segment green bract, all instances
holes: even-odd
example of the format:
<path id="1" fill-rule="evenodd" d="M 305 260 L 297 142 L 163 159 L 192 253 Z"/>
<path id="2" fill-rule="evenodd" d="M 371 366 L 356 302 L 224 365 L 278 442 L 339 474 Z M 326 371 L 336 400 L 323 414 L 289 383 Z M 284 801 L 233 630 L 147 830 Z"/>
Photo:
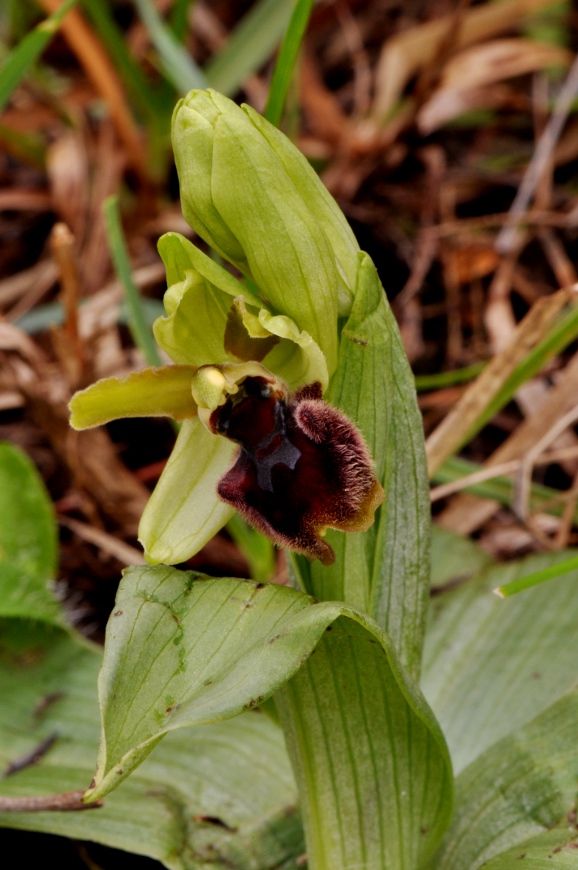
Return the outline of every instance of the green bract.
<path id="1" fill-rule="evenodd" d="M 187 221 L 203 239 L 256 284 L 275 312 L 288 314 L 300 328 L 308 331 L 326 354 L 330 375 L 336 368 L 338 342 L 337 317 L 349 314 L 356 284 L 358 245 L 341 211 L 304 157 L 284 135 L 248 106 L 239 107 L 216 91 L 193 91 L 177 104 L 173 117 L 173 145 L 180 182 L 183 213 Z"/>
<path id="2" fill-rule="evenodd" d="M 104 380 L 73 396 L 71 424 L 78 429 L 99 425 L 117 417 L 166 415 L 183 422 L 175 448 L 143 515 L 139 535 L 151 563 L 179 563 L 197 552 L 227 521 L 233 510 L 217 498 L 216 484 L 232 463 L 236 445 L 209 433 L 197 416 L 197 406 L 208 407 L 195 375 L 200 367 L 259 362 L 292 389 L 318 381 L 325 392 L 338 363 L 339 319 L 350 312 L 358 275 L 359 248 L 343 215 L 309 164 L 288 139 L 249 107 L 242 108 L 214 91 L 193 91 L 176 106 L 173 121 L 173 140 L 185 217 L 199 235 L 249 279 L 250 288 L 176 232 L 161 237 L 158 248 L 167 270 L 166 315 L 154 324 L 155 339 L 176 365 Z"/>

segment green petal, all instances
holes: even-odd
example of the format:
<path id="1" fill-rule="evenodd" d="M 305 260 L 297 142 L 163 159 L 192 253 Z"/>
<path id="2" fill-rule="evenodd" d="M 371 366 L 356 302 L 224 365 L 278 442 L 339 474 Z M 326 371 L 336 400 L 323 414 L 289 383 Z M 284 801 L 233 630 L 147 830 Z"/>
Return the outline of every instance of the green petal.
<path id="1" fill-rule="evenodd" d="M 232 300 L 242 294 L 248 302 L 260 306 L 260 300 L 244 288 L 242 284 L 183 237 L 175 233 L 168 233 L 159 240 L 158 248 L 166 268 L 168 288 L 163 300 L 168 317 L 158 319 L 154 325 L 154 332 L 157 342 L 175 362 L 198 366 L 229 361 L 236 361 L 236 357 L 224 350 L 224 340 L 228 314 L 231 307 Z"/>
<path id="2" fill-rule="evenodd" d="M 145 509 L 139 527 L 139 538 L 151 563 L 176 564 L 185 561 L 201 549 L 222 527 L 233 513 L 232 509 L 218 498 L 216 488 L 218 481 L 231 465 L 237 447 L 223 438 L 210 434 L 197 417 L 184 422 L 172 453 L 154 492 Z"/>
<path id="3" fill-rule="evenodd" d="M 227 271 L 220 266 L 182 235 L 174 232 L 168 232 L 158 240 L 158 250 L 167 271 L 167 283 L 169 287 L 173 284 L 183 280 L 187 271 L 194 270 L 220 290 L 235 298 L 242 293 L 248 304 L 260 307 L 262 303 L 258 296 L 252 293 Z"/>
<path id="4" fill-rule="evenodd" d="M 255 344 L 260 344 L 264 336 L 271 335 L 282 339 L 263 357 L 257 352 L 251 359 L 264 359 L 266 367 L 285 380 L 292 389 L 318 380 L 325 390 L 329 379 L 327 364 L 324 354 L 308 332 L 300 330 L 295 322 L 285 315 L 274 315 L 262 306 L 262 302 L 232 276 L 182 236 L 176 233 L 168 233 L 159 240 L 159 251 L 166 267 L 169 287 L 163 299 L 168 316 L 157 320 L 154 327 L 155 336 L 162 349 L 177 362 L 198 366 L 228 362 L 236 362 L 244 357 L 233 354 L 234 346 L 226 350 L 224 344 L 232 308 L 245 325 L 249 336 L 256 338 Z"/>
<path id="5" fill-rule="evenodd" d="M 184 363 L 197 367 L 213 363 L 235 359 L 224 351 L 224 336 L 230 304 L 228 297 L 218 291 L 195 271 L 188 271 L 184 280 L 171 286 L 165 295 L 164 304 L 169 316 L 159 318 L 155 321 L 153 329 L 156 340 L 165 352 L 177 363 Z"/>
<path id="6" fill-rule="evenodd" d="M 157 416 L 169 416 L 179 421 L 194 417 L 198 411 L 191 392 L 191 383 L 195 369 L 190 366 L 167 366 L 160 368 L 148 368 L 121 378 L 112 377 L 100 380 L 73 396 L 69 406 L 71 411 L 70 423 L 73 428 L 79 430 L 95 427 L 119 418 Z"/>
<path id="7" fill-rule="evenodd" d="M 292 319 L 284 315 L 272 315 L 263 307 L 259 313 L 259 323 L 272 334 L 278 336 L 282 339 L 264 359 L 264 365 L 285 381 L 292 390 L 300 386 L 320 381 L 324 392 L 329 382 L 327 362 L 323 352 L 308 332 L 300 330 Z"/>
<path id="8" fill-rule="evenodd" d="M 229 310 L 224 341 L 226 350 L 242 361 L 248 361 L 252 360 L 260 362 L 272 349 L 278 343 L 279 339 L 271 334 L 261 323 L 258 316 L 247 309 L 244 298 L 239 295 Z"/>

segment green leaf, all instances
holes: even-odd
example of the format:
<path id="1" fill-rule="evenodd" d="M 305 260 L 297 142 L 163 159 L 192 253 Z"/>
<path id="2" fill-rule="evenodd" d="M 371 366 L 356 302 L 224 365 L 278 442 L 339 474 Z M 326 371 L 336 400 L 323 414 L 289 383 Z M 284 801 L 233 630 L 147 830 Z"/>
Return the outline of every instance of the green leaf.
<path id="1" fill-rule="evenodd" d="M 63 19 L 73 6 L 77 0 L 64 0 L 59 9 L 49 17 L 36 26 L 31 32 L 24 37 L 3 62 L 0 72 L 0 113 L 4 109 L 13 91 L 39 57 L 46 46 L 57 32 Z"/>
<path id="2" fill-rule="evenodd" d="M 148 755 L 164 734 L 179 728 L 222 720 L 259 704 L 286 683 L 288 688 L 277 695 L 286 725 L 290 725 L 290 744 L 299 774 L 324 784 L 316 792 L 316 806 L 308 806 L 312 866 L 339 867 L 342 847 L 366 856 L 366 868 L 409 867 L 427 855 L 440 839 L 451 811 L 451 770 L 442 734 L 416 687 L 408 680 L 387 637 L 371 619 L 339 602 L 316 603 L 307 596 L 289 588 L 227 578 L 213 579 L 165 567 L 153 569 L 131 568 L 125 573 L 108 629 L 100 687 L 103 727 L 95 787 L 86 795 L 92 800 L 109 793 Z M 321 740 L 304 773 L 301 751 L 314 734 Z M 332 796 L 326 767 L 332 769 L 339 783 L 348 786 Z M 321 848 L 329 863 L 315 864 Z M 310 687 L 323 685 L 323 700 Z M 358 789 L 350 792 L 352 770 Z M 319 715 L 328 731 L 323 734 Z M 341 836 L 346 830 L 349 847 Z"/>
<path id="3" fill-rule="evenodd" d="M 471 539 L 465 538 L 433 523 L 432 527 L 431 550 L 431 588 L 437 590 L 449 584 L 454 585 L 478 574 L 481 570 L 490 566 L 493 562 L 491 556 L 474 543 Z"/>
<path id="4" fill-rule="evenodd" d="M 574 691 L 560 700 L 524 727 L 498 742 L 461 773 L 456 782 L 456 813 L 440 849 L 432 860 L 430 870 L 477 870 L 482 867 L 494 870 L 517 870 L 521 868 L 578 867 L 578 831 L 575 825 L 576 797 L 576 772 L 578 768 L 578 692 Z"/>
<path id="5" fill-rule="evenodd" d="M 225 47 L 213 55 L 204 70 L 207 79 L 212 87 L 228 96 L 233 96 L 241 87 L 246 78 L 256 72 L 269 58 L 282 37 L 290 20 L 295 0 L 258 0 L 233 30 Z"/>
<path id="6" fill-rule="evenodd" d="M 377 511 L 375 524 L 366 533 L 349 535 L 329 530 L 326 539 L 336 552 L 335 564 L 328 568 L 299 559 L 300 570 L 307 590 L 319 598 L 344 600 L 370 614 L 389 634 L 403 663 L 414 676 L 419 675 L 429 580 L 429 500 L 421 418 L 417 407 L 413 377 L 401 341 L 397 327 L 373 264 L 367 255 L 361 254 L 357 290 L 351 314 L 342 331 L 338 368 L 326 397 L 355 421 L 363 433 L 376 464 L 376 473 L 386 492 L 385 504 Z"/>
<path id="7" fill-rule="evenodd" d="M 21 616 L 58 624 L 64 624 L 61 605 L 47 585 L 55 580 L 57 568 L 57 531 L 52 503 L 41 478 L 33 464 L 23 452 L 8 443 L 0 442 L 0 617 Z"/>
<path id="8" fill-rule="evenodd" d="M 452 777 L 441 732 L 412 685 L 396 667 L 392 648 L 372 640 L 360 619 L 358 624 L 342 618 L 333 623 L 331 634 L 323 636 L 313 654 L 283 690 L 275 696 L 299 788 L 310 868 L 365 868 L 369 870 L 398 870 L 420 867 L 441 837 L 452 814 Z"/>
<path id="9" fill-rule="evenodd" d="M 304 852 L 301 824 L 295 807 L 296 791 L 281 731 L 267 716 L 255 711 L 228 722 L 170 734 L 139 770 L 98 809 L 82 812 L 58 812 L 0 813 L 0 826 L 47 832 L 77 839 L 94 841 L 154 858 L 173 870 L 271 870 Z M 34 628 L 13 619 L 2 627 L 2 652 L 0 656 L 0 770 L 29 753 L 50 735 L 57 735 L 54 743 L 38 762 L 1 780 L 0 794 L 13 797 L 44 795 L 85 788 L 92 777 L 98 740 L 99 718 L 96 684 L 101 654 L 81 646 L 59 631 Z"/>
<path id="10" fill-rule="evenodd" d="M 161 563 L 174 564 L 185 561 L 202 548 L 225 524 L 233 513 L 233 509 L 219 499 L 216 493 L 216 487 L 219 480 L 232 464 L 236 446 L 225 439 L 211 435 L 197 417 L 183 422 L 172 453 L 141 518 L 139 526 L 139 539 L 145 549 L 147 558 L 154 564 Z"/>
<path id="11" fill-rule="evenodd" d="M 434 598 L 424 657 L 423 690 L 439 719 L 449 745 L 455 769 L 459 771 L 495 742 L 525 724 L 548 707 L 574 686 L 578 677 L 576 658 L 571 652 L 578 643 L 578 599 L 576 595 L 578 571 L 561 578 L 556 583 L 537 587 L 523 595 L 502 600 L 493 594 L 493 589 L 516 578 L 565 560 L 571 552 L 539 554 L 522 561 L 494 567 L 474 580 Z"/>
<path id="12" fill-rule="evenodd" d="M 286 98 L 293 74 L 299 50 L 307 27 L 315 0 L 297 0 L 286 32 L 279 53 L 272 78 L 264 117 L 275 126 L 279 126 L 282 116 Z"/>
<path id="13" fill-rule="evenodd" d="M 498 855 L 483 865 L 484 870 L 518 870 L 522 867 L 531 870 L 549 870 L 559 868 L 578 868 L 578 830 L 575 825 L 566 821 L 555 827 L 527 840 L 518 843 L 513 847 Z"/>

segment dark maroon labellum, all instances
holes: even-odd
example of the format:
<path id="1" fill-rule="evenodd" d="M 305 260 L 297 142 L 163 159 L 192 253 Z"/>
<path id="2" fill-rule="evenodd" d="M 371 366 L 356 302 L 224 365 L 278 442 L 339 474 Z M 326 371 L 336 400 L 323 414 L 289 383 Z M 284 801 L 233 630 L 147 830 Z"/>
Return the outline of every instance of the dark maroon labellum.
<path id="1" fill-rule="evenodd" d="M 218 495 L 276 543 L 329 565 L 335 560 L 333 550 L 322 538 L 327 527 L 348 531 L 363 531 L 372 524 L 375 510 L 384 500 L 384 491 L 375 476 L 367 447 L 359 431 L 344 414 L 323 401 L 320 384 L 316 383 L 302 388 L 288 398 L 284 392 L 264 377 L 247 377 L 241 385 L 239 393 L 232 396 L 210 416 L 212 430 L 239 444 L 241 448 L 234 465 L 218 483 Z"/>

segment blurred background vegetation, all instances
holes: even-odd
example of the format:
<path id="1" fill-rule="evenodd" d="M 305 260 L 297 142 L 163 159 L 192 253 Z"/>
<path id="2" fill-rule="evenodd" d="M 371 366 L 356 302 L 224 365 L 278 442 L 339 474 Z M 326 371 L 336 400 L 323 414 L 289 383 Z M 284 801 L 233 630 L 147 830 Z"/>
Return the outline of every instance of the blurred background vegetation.
<path id="1" fill-rule="evenodd" d="M 123 374 L 153 361 L 148 327 L 162 311 L 164 272 L 155 248 L 159 235 L 172 229 L 194 238 L 181 216 L 170 142 L 170 118 L 176 99 L 192 88 L 210 86 L 269 115 L 290 136 L 315 167 L 349 219 L 361 245 L 375 261 L 395 313 L 416 378 L 428 444 L 435 521 L 442 528 L 475 538 L 491 557 L 502 559 L 541 550 L 557 550 L 576 542 L 578 488 L 576 264 L 578 242 L 578 12 L 570 0 L 320 0 L 316 4 L 281 0 L 92 0 L 2 0 L 0 16 L 0 438 L 22 448 L 35 462 L 50 493 L 60 528 L 59 590 L 70 616 L 87 637 L 100 642 L 123 565 L 143 563 L 135 537 L 140 514 L 170 452 L 175 432 L 165 421 L 119 421 L 100 431 L 69 432 L 66 405 L 72 391 L 100 377 Z M 284 558 L 237 519 L 189 563 L 216 575 L 252 576 L 286 582 Z M 32 861 L 45 850 L 66 865 L 114 868 L 120 860 L 111 849 L 3 831 L 0 838 Z M 269 100 L 271 75 L 284 36 L 286 68 L 276 68 L 285 102 Z M 145 867 L 150 859 L 134 858 L 135 866 Z"/>

